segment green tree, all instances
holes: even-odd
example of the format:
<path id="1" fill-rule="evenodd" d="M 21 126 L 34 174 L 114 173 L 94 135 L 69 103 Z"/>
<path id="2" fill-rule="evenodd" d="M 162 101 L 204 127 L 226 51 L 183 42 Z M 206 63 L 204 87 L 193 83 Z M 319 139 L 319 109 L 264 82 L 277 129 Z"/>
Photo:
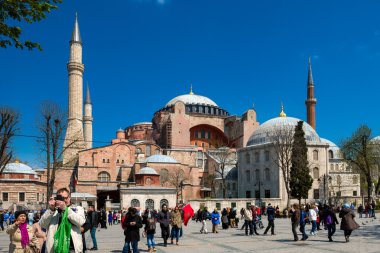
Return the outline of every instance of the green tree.
<path id="1" fill-rule="evenodd" d="M 299 121 L 295 128 L 293 145 L 292 150 L 292 166 L 290 172 L 290 182 L 291 196 L 298 199 L 300 203 L 302 198 L 308 198 L 308 192 L 311 188 L 313 181 L 312 177 L 310 175 L 310 171 L 307 156 L 307 149 L 305 137 L 305 134 L 303 130 L 303 121 Z"/>
<path id="2" fill-rule="evenodd" d="M 378 163 L 379 149 L 380 146 L 378 142 L 371 140 L 371 130 L 367 125 L 363 125 L 356 130 L 351 137 L 343 141 L 341 151 L 346 162 L 359 172 L 366 182 L 368 186 L 367 189 L 368 201 L 371 201 L 371 196 L 373 193 L 373 171 L 372 169 L 376 167 Z"/>
<path id="3" fill-rule="evenodd" d="M 13 46 L 20 49 L 28 48 L 30 50 L 37 48 L 42 51 L 40 44 L 36 42 L 28 41 L 30 40 L 21 41 L 20 37 L 22 30 L 19 25 L 23 22 L 30 24 L 40 21 L 45 18 L 47 13 L 50 13 L 51 10 L 58 8 L 57 4 L 62 2 L 62 0 L 0 0 L 0 47 L 5 48 L 9 46 Z"/>

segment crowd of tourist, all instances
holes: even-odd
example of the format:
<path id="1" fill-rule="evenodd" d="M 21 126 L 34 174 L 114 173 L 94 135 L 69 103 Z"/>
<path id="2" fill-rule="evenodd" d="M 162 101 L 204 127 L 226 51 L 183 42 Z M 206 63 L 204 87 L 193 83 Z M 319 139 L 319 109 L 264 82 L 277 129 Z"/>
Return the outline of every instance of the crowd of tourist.
<path id="1" fill-rule="evenodd" d="M 180 245 L 180 239 L 184 234 L 183 224 L 187 224 L 189 217 L 182 207 L 177 206 L 170 210 L 164 203 L 159 211 L 147 209 L 143 211 L 133 207 L 123 211 L 107 211 L 103 209 L 96 211 L 94 205 L 89 205 L 87 212 L 80 206 L 71 204 L 70 192 L 65 187 L 58 190 L 55 197 L 50 198 L 48 208 L 40 211 L 14 211 L 0 210 L 0 229 L 9 234 L 10 238 L 9 252 L 67 253 L 72 252 L 78 253 L 87 251 L 87 240 L 91 240 L 92 247 L 88 250 L 98 250 L 96 235 L 97 230 L 119 224 L 124 231 L 125 240 L 122 252 L 127 253 L 131 252 L 135 253 L 139 252 L 138 243 L 142 237 L 146 239 L 146 243 L 148 247 L 148 252 L 156 252 L 156 245 L 155 235 L 159 224 L 164 247 L 168 246 L 168 240 L 173 245 Z M 289 217 L 291 222 L 291 230 L 295 241 L 299 241 L 298 230 L 302 235 L 301 240 L 306 240 L 311 236 L 317 236 L 319 230 L 326 229 L 328 241 L 332 242 L 338 223 L 344 232 L 345 241 L 349 242 L 352 231 L 360 227 L 355 220 L 355 205 L 347 203 L 341 206 L 318 205 L 318 202 L 304 205 L 293 204 L 290 210 L 285 210 L 281 213 L 278 207 L 274 207 L 270 204 L 264 207 L 249 205 L 238 212 L 236 208 L 225 207 L 220 213 L 216 207 L 211 213 L 206 206 L 192 214 L 195 221 L 200 223 L 200 233 L 208 234 L 208 224 L 212 225 L 212 233 L 219 233 L 220 223 L 223 229 L 239 228 L 239 220 L 244 221 L 240 229 L 245 231 L 246 236 L 257 236 L 261 234 L 257 231 L 264 228 L 262 218 L 266 215 L 266 227 L 262 235 L 267 235 L 270 230 L 270 235 L 275 235 L 275 227 L 276 219 L 283 217 Z M 364 205 L 360 205 L 356 208 L 360 218 L 376 218 L 375 210 L 377 205 L 373 202 Z M 312 224 L 309 233 L 306 232 L 306 224 Z M 91 235 L 86 237 L 86 233 Z"/>

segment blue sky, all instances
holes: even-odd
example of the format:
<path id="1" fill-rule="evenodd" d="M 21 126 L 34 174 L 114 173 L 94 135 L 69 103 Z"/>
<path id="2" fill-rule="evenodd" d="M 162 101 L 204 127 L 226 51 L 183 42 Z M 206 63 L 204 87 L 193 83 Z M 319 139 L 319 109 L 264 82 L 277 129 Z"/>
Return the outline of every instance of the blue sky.
<path id="1" fill-rule="evenodd" d="M 375 136 L 380 134 L 379 114 L 380 26 L 380 1 L 303 1 L 175 0 L 123 0 L 110 2 L 97 0 L 79 1 L 70 0 L 63 3 L 44 20 L 39 23 L 23 26 L 25 38 L 39 41 L 43 48 L 43 52 L 11 49 L 0 49 L 1 90 L 0 105 L 9 105 L 22 113 L 20 133 L 28 135 L 38 135 L 36 124 L 39 104 L 45 100 L 52 100 L 67 108 L 68 79 L 66 65 L 69 55 L 69 44 L 76 10 L 78 12 L 80 29 L 83 42 L 84 82 L 89 81 L 93 105 L 94 127 L 94 141 L 109 142 L 119 127 L 124 128 L 139 121 L 151 121 L 153 114 L 174 97 L 189 92 L 190 82 L 194 87 L 194 93 L 209 97 L 232 114 L 240 115 L 254 104 L 261 123 L 278 115 L 282 100 L 288 116 L 306 119 L 305 105 L 308 55 L 312 55 L 314 83 L 317 100 L 317 131 L 319 135 L 338 143 L 362 124 L 366 124 L 372 129 Z M 15 155 L 34 166 L 40 164 L 37 145 L 34 139 L 18 137 L 14 139 Z"/>

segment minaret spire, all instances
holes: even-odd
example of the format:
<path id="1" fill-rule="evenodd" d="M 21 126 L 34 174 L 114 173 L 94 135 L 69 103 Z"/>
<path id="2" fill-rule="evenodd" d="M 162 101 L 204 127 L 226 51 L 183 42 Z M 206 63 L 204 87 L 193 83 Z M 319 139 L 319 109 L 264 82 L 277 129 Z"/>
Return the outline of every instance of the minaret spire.
<path id="1" fill-rule="evenodd" d="M 314 83 L 312 75 L 311 57 L 309 57 L 308 66 L 308 71 L 307 90 L 307 98 L 305 102 L 306 103 L 307 117 L 307 123 L 313 127 L 315 130 L 316 128 L 316 117 L 315 108 L 317 100 L 314 96 Z"/>
<path id="2" fill-rule="evenodd" d="M 82 43 L 81 37 L 80 34 L 79 26 L 78 21 L 78 16 L 76 12 L 75 14 L 75 20 L 72 34 L 71 41 L 69 42 L 74 43 L 72 42 Z"/>
<path id="3" fill-rule="evenodd" d="M 284 109 L 283 102 L 281 102 L 281 111 L 279 115 L 279 117 L 286 117 L 286 112 L 285 114 Z"/>
<path id="4" fill-rule="evenodd" d="M 88 82 L 87 80 L 86 87 L 86 95 L 85 104 L 91 104 L 90 92 Z"/>

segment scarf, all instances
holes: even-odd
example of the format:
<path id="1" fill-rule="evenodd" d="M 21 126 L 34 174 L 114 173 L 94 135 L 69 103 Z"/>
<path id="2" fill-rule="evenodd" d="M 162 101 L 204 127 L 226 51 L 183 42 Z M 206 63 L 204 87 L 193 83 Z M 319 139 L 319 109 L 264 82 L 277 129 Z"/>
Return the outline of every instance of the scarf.
<path id="1" fill-rule="evenodd" d="M 70 243 L 70 236 L 71 228 L 72 224 L 69 222 L 68 217 L 68 207 L 66 207 L 66 208 L 62 214 L 62 218 L 61 223 L 58 228 L 55 234 L 54 235 L 54 253 L 69 253 Z"/>
<path id="2" fill-rule="evenodd" d="M 27 248 L 25 247 L 29 245 L 29 236 L 27 228 L 27 224 L 26 222 L 24 223 L 19 225 L 19 227 L 21 234 L 21 242 L 22 248 Z"/>

